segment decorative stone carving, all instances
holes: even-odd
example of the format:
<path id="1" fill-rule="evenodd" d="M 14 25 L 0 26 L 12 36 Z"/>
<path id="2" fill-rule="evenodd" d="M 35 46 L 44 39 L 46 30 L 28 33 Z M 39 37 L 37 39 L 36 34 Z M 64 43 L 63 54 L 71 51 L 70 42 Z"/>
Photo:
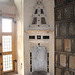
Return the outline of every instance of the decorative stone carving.
<path id="1" fill-rule="evenodd" d="M 33 18 L 32 22 L 33 23 L 29 25 L 29 30 L 40 30 L 38 29 L 43 30 L 51 30 L 49 29 L 53 30 L 50 26 L 47 21 L 47 18 L 45 17 L 47 17 L 45 13 L 43 2 L 42 1 L 44 0 L 37 0 L 36 3 L 36 5 L 34 7 L 34 12 L 32 16 L 32 20 Z"/>

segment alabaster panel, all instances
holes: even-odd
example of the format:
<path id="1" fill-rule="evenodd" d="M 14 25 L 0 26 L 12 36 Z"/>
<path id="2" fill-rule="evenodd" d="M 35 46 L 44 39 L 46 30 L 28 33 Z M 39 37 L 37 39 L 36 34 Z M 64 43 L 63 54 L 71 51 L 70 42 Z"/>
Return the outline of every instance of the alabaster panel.
<path id="1" fill-rule="evenodd" d="M 45 71 L 46 73 L 47 69 L 47 52 L 45 48 L 46 47 L 34 47 L 32 53 L 32 72 L 37 71 Z"/>

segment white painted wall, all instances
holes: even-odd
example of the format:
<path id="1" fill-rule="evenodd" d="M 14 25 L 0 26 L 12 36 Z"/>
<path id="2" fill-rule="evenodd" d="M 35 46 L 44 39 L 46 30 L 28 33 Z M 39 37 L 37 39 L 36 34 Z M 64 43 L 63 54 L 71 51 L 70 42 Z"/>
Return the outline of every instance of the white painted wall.
<path id="1" fill-rule="evenodd" d="M 17 10 L 16 12 L 16 8 L 13 0 L 0 0 L 0 10 L 1 10 L 3 14 L 14 14 L 12 15 L 16 14 Z"/>

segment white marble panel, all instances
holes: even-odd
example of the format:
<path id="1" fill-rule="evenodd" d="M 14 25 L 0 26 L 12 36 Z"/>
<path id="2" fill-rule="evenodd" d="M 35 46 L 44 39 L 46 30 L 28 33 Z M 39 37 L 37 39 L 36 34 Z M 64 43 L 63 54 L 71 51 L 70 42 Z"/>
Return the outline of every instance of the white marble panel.
<path id="1" fill-rule="evenodd" d="M 47 71 L 47 52 L 45 48 L 46 47 L 34 47 L 32 53 L 32 69 L 33 73 L 35 71 Z"/>

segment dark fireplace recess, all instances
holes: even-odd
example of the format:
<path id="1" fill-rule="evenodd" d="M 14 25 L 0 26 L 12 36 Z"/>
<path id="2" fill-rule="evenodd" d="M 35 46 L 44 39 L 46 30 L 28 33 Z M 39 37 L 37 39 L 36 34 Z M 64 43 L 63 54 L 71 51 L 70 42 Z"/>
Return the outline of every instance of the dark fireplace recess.
<path id="1" fill-rule="evenodd" d="M 33 74 L 31 75 L 47 75 L 47 72 L 43 71 L 36 71 L 31 73 Z"/>

